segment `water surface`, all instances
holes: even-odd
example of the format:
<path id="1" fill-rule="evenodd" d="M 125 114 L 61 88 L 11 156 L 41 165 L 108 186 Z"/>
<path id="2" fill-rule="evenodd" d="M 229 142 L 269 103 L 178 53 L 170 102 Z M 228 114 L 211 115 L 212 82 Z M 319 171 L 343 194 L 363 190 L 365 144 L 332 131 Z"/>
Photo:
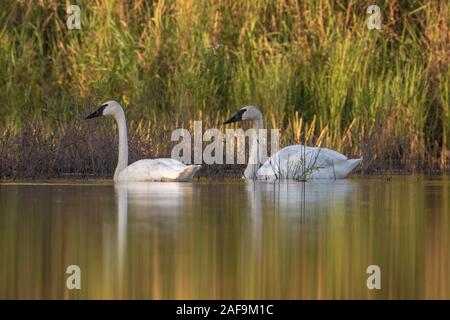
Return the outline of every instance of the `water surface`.
<path id="1" fill-rule="evenodd" d="M 0 184 L 0 299 L 245 299 L 410 299 L 450 299 L 450 178 L 444 177 L 405 176 L 392 178 L 389 182 L 382 178 L 360 179 L 326 182 L 290 183 L 256 183 L 250 182 L 212 183 L 143 183 L 116 186 L 104 183 Z M 66 285 L 66 267 L 77 264 L 81 269 L 81 290 L 67 290 Z M 368 265 L 378 265 L 381 269 L 381 290 L 369 290 L 366 285 Z"/>

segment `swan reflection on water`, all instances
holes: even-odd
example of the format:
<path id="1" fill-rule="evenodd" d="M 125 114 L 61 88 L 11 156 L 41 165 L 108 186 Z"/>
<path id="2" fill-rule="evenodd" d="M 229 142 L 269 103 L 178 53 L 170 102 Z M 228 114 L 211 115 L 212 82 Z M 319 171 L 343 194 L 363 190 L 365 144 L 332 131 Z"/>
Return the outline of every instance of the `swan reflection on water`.
<path id="1" fill-rule="evenodd" d="M 119 286 L 123 288 L 123 279 L 125 272 L 125 267 L 129 221 L 136 221 L 137 225 L 141 228 L 150 226 L 159 230 L 169 227 L 170 228 L 177 225 L 178 218 L 189 209 L 190 204 L 192 204 L 192 184 L 172 182 L 126 182 L 119 183 L 114 186 L 116 196 L 117 216 L 117 250 L 119 281 Z"/>
<path id="2" fill-rule="evenodd" d="M 348 180 L 325 181 L 319 180 L 314 180 L 305 183 L 301 182 L 283 181 L 272 182 L 250 181 L 246 183 L 246 188 L 252 223 L 248 231 L 251 236 L 251 243 L 249 244 L 249 252 L 253 253 L 257 259 L 261 258 L 262 253 L 263 233 L 263 224 L 264 220 L 270 221 L 269 224 L 284 218 L 288 221 L 287 229 L 298 228 L 298 222 L 302 222 L 304 218 L 312 219 L 317 218 L 319 213 L 333 214 L 333 208 L 343 207 L 355 192 L 358 185 Z M 291 230 L 296 234 L 295 230 Z"/>
<path id="3" fill-rule="evenodd" d="M 130 182 L 126 183 L 120 183 L 115 185 L 116 194 L 119 202 L 124 196 L 132 207 L 133 215 L 138 217 L 159 216 L 165 217 L 170 216 L 177 216 L 183 213 L 186 208 L 192 204 L 191 198 L 193 190 L 193 184 L 172 182 Z"/>
<path id="4" fill-rule="evenodd" d="M 254 235 L 253 240 L 258 244 L 261 232 L 259 226 L 264 217 L 277 215 L 290 219 L 298 217 L 313 216 L 317 213 L 324 212 L 331 215 L 334 208 L 344 205 L 357 188 L 357 184 L 349 180 L 337 180 L 339 181 L 283 182 L 272 182 L 252 181 L 233 185 L 217 183 L 200 184 L 180 183 L 142 182 L 119 183 L 115 185 L 117 208 L 117 232 L 119 260 L 123 261 L 126 245 L 128 225 L 132 220 L 134 230 L 143 228 L 148 232 L 153 230 L 175 233 L 181 229 L 188 218 L 195 219 L 197 225 L 218 223 L 213 218 L 224 212 L 231 213 L 231 204 L 238 204 L 239 216 L 244 220 L 251 216 L 252 225 L 249 231 Z M 243 193 L 236 192 L 236 188 L 242 189 Z M 206 217 L 201 214 L 207 213 Z M 227 229 L 217 229 L 223 231 Z"/>
<path id="5" fill-rule="evenodd" d="M 177 218 L 185 212 L 192 203 L 192 185 L 183 183 L 171 182 L 127 182 L 121 183 L 115 185 L 115 189 L 118 213 L 118 233 L 119 243 L 122 248 L 126 239 L 126 233 L 130 213 L 133 219 L 142 225 L 148 222 L 160 224 L 170 224 L 174 222 L 173 218 Z"/>
<path id="6" fill-rule="evenodd" d="M 252 215 L 252 217 L 260 216 L 262 208 L 269 214 L 278 213 L 284 214 L 291 216 L 307 215 L 319 211 L 329 212 L 331 215 L 333 207 L 344 204 L 354 195 L 358 187 L 356 183 L 349 180 L 342 180 L 330 181 L 315 180 L 306 182 L 294 182 L 290 181 L 276 182 L 247 182 L 246 188 Z"/>
<path id="7" fill-rule="evenodd" d="M 118 230 L 119 238 L 125 238 L 129 215 L 140 224 L 154 223 L 161 224 L 170 224 L 178 221 L 183 215 L 196 214 L 200 212 L 208 212 L 212 215 L 221 210 L 220 205 L 227 205 L 227 201 L 220 201 L 227 188 L 235 188 L 241 185 L 211 184 L 203 184 L 146 182 L 118 183 L 115 188 L 118 212 Z M 261 220 L 263 210 L 269 216 L 275 213 L 293 217 L 305 215 L 319 211 L 332 213 L 334 207 L 345 204 L 357 189 L 357 184 L 349 180 L 340 180 L 336 181 L 313 181 L 304 183 L 296 182 L 264 182 L 256 181 L 247 182 L 243 185 L 245 190 L 244 196 L 248 199 L 247 204 L 243 203 L 241 213 L 243 217 L 249 215 L 257 222 Z M 210 197 L 215 197 L 217 201 L 216 207 L 212 209 Z"/>

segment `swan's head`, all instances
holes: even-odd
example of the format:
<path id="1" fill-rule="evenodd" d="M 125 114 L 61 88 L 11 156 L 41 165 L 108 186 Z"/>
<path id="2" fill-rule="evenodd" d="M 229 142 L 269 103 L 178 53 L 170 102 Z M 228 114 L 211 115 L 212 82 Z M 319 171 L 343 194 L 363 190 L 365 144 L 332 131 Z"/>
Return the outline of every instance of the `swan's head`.
<path id="1" fill-rule="evenodd" d="M 242 108 L 234 115 L 231 118 L 224 122 L 224 124 L 227 124 L 239 121 L 255 120 L 259 120 L 262 119 L 262 115 L 258 108 L 253 106 L 246 106 Z"/>
<path id="2" fill-rule="evenodd" d="M 119 103 L 113 100 L 104 103 L 95 111 L 87 116 L 86 119 L 90 119 L 102 116 L 109 115 L 114 115 L 118 113 L 123 112 L 123 110 Z"/>

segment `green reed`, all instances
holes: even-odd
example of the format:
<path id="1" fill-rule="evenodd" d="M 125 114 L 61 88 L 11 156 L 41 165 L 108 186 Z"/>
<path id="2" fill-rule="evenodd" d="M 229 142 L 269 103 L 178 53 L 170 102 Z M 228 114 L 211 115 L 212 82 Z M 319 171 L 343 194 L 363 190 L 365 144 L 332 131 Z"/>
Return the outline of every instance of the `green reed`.
<path id="1" fill-rule="evenodd" d="M 0 125 L 18 135 L 30 123 L 38 124 L 50 133 L 78 123 L 84 114 L 104 100 L 115 99 L 123 102 L 129 120 L 144 123 L 148 130 L 170 130 L 181 125 L 188 127 L 191 120 L 204 120 L 206 125 L 216 125 L 244 104 L 253 104 L 262 108 L 268 126 L 282 128 L 283 142 L 299 142 L 300 137 L 309 136 L 307 143 L 322 145 L 355 155 L 362 155 L 373 163 L 386 158 L 404 159 L 408 158 L 431 159 L 444 163 L 448 156 L 449 140 L 449 106 L 450 6 L 444 1 L 381 1 L 382 30 L 368 30 L 366 25 L 368 1 L 259 0 L 255 1 L 162 0 L 158 1 L 76 1 L 81 9 L 81 30 L 68 30 L 66 26 L 66 3 L 59 1 L 4 0 L 0 6 L 0 97 L 4 103 L 0 110 Z"/>

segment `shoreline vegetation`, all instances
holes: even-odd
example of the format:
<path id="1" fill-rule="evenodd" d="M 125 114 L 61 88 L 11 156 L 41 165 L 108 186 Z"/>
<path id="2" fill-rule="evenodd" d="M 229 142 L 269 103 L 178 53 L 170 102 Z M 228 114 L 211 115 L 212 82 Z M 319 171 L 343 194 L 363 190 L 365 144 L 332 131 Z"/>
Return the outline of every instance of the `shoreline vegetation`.
<path id="1" fill-rule="evenodd" d="M 74 178 L 107 178 L 112 176 L 117 159 L 117 133 L 113 121 L 85 122 L 84 117 L 105 101 L 115 99 L 124 106 L 128 121 L 130 162 L 143 158 L 170 157 L 172 147 L 178 142 L 170 142 L 172 130 L 185 127 L 192 133 L 194 120 L 203 121 L 203 129 L 212 128 L 226 129 L 222 124 L 238 107 L 255 104 L 264 112 L 266 128 L 280 128 L 280 147 L 296 143 L 329 148 L 351 157 L 363 157 L 363 164 L 354 174 L 399 173 L 448 173 L 450 169 L 450 120 L 449 116 L 450 58 L 450 4 L 446 1 L 387 1 L 378 4 L 381 10 L 381 30 L 368 30 L 366 25 L 368 1 L 306 1 L 279 0 L 247 1 L 243 0 L 77 1 L 81 11 L 81 30 L 69 30 L 66 26 L 66 3 L 59 1 L 3 0 L 0 5 L 0 116 L 0 180 Z M 239 178 L 245 165 L 205 165 L 198 176 L 218 179 Z"/>

